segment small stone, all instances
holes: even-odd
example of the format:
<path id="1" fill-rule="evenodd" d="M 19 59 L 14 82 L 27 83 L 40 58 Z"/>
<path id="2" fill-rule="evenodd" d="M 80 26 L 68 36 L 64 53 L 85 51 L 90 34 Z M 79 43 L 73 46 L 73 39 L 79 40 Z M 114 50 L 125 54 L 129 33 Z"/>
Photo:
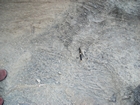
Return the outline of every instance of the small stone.
<path id="1" fill-rule="evenodd" d="M 36 80 L 39 84 L 41 81 L 40 79 L 36 79 Z"/>
<path id="2" fill-rule="evenodd" d="M 125 96 L 124 95 L 123 100 L 130 99 L 131 98 L 130 94 L 129 96 Z"/>
<path id="3" fill-rule="evenodd" d="M 60 84 L 60 82 L 56 81 L 56 84 Z"/>
<path id="4" fill-rule="evenodd" d="M 61 75 L 61 72 L 58 72 L 59 75 Z"/>

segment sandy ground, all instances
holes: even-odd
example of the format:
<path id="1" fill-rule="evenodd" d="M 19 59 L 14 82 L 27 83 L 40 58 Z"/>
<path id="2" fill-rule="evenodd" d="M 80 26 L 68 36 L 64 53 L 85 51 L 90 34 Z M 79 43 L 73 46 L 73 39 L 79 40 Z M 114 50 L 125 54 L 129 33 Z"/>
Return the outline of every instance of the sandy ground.
<path id="1" fill-rule="evenodd" d="M 139 12 L 140 8 L 140 1 L 138 0 L 133 1 L 107 0 L 53 0 L 0 0 L 0 68 L 6 69 L 8 71 L 8 75 L 6 79 L 0 83 L 0 94 L 5 100 L 5 105 L 140 105 L 140 101 L 139 97 L 140 89 L 138 86 L 140 82 L 140 16 Z M 82 51 L 82 61 L 80 61 L 79 54 L 79 47 Z"/>

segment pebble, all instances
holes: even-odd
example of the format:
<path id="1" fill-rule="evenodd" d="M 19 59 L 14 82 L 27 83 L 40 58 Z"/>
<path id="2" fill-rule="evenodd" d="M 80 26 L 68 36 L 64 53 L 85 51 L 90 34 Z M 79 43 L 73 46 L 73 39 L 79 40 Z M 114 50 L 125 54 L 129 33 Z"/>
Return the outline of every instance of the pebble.
<path id="1" fill-rule="evenodd" d="M 39 84 L 41 81 L 40 79 L 36 79 L 36 80 Z"/>
<path id="2" fill-rule="evenodd" d="M 61 72 L 58 72 L 59 75 L 61 75 Z"/>

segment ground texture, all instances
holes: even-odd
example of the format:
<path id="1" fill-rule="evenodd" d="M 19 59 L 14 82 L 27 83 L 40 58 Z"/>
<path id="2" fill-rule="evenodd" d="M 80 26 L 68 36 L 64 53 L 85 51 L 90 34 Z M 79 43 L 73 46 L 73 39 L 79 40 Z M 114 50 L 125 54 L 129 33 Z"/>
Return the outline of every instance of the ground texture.
<path id="1" fill-rule="evenodd" d="M 6 79 L 0 83 L 0 94 L 5 100 L 5 105 L 140 105 L 140 51 L 140 0 L 71 0 L 0 0 L 0 68 L 6 69 L 8 71 L 8 75 Z M 78 48 L 81 48 L 82 54 L 82 61 L 80 61 Z"/>

